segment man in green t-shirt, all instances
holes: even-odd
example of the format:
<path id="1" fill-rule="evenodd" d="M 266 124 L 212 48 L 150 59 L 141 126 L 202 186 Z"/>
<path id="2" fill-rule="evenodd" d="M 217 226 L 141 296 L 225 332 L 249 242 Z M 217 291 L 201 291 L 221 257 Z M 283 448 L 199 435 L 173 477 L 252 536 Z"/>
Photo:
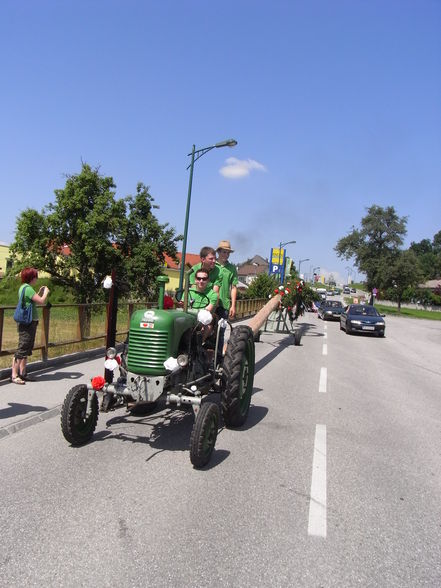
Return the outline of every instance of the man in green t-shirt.
<path id="1" fill-rule="evenodd" d="M 190 287 L 194 285 L 196 273 L 199 269 L 205 269 L 209 274 L 209 278 L 207 286 L 208 288 L 213 290 L 218 294 L 221 284 L 221 269 L 216 264 L 216 251 L 211 247 L 206 246 L 201 249 L 200 254 L 201 262 L 192 266 L 192 272 L 189 277 L 189 283 Z"/>
<path id="2" fill-rule="evenodd" d="M 209 280 L 209 272 L 203 268 L 199 268 L 195 273 L 195 283 L 189 291 L 189 304 L 191 308 L 196 310 L 203 309 L 213 312 L 216 307 L 218 300 L 218 293 L 211 288 Z"/>
<path id="3" fill-rule="evenodd" d="M 228 261 L 230 253 L 234 251 L 231 247 L 229 240 L 221 240 L 216 250 L 218 257 L 216 265 L 221 270 L 221 284 L 219 294 L 219 304 L 217 313 L 220 318 L 234 318 L 236 314 L 236 304 L 238 277 L 237 270 L 235 266 Z"/>

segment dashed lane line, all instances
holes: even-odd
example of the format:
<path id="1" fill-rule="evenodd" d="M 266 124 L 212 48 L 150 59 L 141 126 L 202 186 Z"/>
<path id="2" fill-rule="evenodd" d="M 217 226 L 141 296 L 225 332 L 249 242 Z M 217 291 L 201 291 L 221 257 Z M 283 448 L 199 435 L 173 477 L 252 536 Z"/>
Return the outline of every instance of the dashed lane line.
<path id="1" fill-rule="evenodd" d="M 308 535 L 326 538 L 327 534 L 327 490 L 326 467 L 327 463 L 326 448 L 326 425 L 321 424 L 317 424 L 315 434 L 310 497 L 308 531 Z"/>
<path id="2" fill-rule="evenodd" d="M 325 367 L 321 367 L 320 373 L 319 388 L 319 393 L 326 393 L 327 391 L 327 368 Z"/>

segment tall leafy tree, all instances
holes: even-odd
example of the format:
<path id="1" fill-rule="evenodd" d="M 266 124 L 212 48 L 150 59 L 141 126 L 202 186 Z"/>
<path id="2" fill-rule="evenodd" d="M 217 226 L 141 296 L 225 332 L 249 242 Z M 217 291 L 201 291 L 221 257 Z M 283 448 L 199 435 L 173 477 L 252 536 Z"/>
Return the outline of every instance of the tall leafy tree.
<path id="1" fill-rule="evenodd" d="M 403 239 L 406 234 L 407 217 L 399 217 L 392 206 L 384 208 L 377 205 L 373 205 L 367 209 L 367 213 L 361 220 L 360 228 L 353 227 L 350 233 L 339 240 L 334 248 L 338 256 L 347 260 L 352 260 L 359 271 L 365 273 L 367 280 L 367 286 L 371 292 L 374 287 L 381 288 L 384 275 L 384 266 L 392 263 L 397 256 L 403 243 Z"/>
<path id="2" fill-rule="evenodd" d="M 143 184 L 138 185 L 136 197 L 116 198 L 113 178 L 104 176 L 84 162 L 80 173 L 67 176 L 65 188 L 55 190 L 55 202 L 48 205 L 40 212 L 29 208 L 22 212 L 17 219 L 15 239 L 10 249 L 14 264 L 11 272 L 15 273 L 25 266 L 32 266 L 51 275 L 54 282 L 71 290 L 78 303 L 90 303 L 99 299 L 103 296 L 101 282 L 105 276 L 114 270 L 121 284 L 125 284 L 126 290 L 147 295 L 151 291 L 137 274 L 147 275 L 149 280 L 158 272 L 164 253 L 176 256 L 176 243 L 179 239 L 171 228 L 159 224 L 153 213 L 153 198 Z"/>
<path id="3" fill-rule="evenodd" d="M 412 242 L 409 249 L 416 254 L 417 258 L 425 279 L 436 279 L 441 276 L 441 231 L 440 231 L 434 235 L 432 243 L 429 239 L 424 239 L 419 242 Z"/>
<path id="4" fill-rule="evenodd" d="M 177 247 L 177 242 L 183 238 L 175 235 L 175 230 L 166 223 L 161 225 L 154 216 L 153 210 L 159 208 L 154 202 L 153 198 L 144 184 L 140 183 L 137 186 L 136 195 L 127 197 L 128 213 L 124 240 L 122 246 L 125 261 L 123 274 L 125 282 L 133 295 L 141 299 L 152 296 L 157 290 L 156 278 L 161 272 L 161 268 L 164 264 L 164 252 L 176 259 Z"/>
<path id="5" fill-rule="evenodd" d="M 394 298 L 397 302 L 398 306 L 398 310 L 400 310 L 404 292 L 410 287 L 415 287 L 423 280 L 423 274 L 418 263 L 418 259 L 415 253 L 409 249 L 405 251 L 401 251 L 394 257 L 392 261 L 385 259 L 378 270 L 382 288 L 393 288 L 394 294 Z"/>

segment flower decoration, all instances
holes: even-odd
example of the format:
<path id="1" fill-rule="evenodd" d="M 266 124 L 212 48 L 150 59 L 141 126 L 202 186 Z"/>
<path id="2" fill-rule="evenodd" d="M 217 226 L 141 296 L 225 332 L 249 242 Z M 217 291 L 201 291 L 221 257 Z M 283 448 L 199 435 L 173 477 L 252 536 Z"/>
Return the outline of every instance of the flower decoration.
<path id="1" fill-rule="evenodd" d="M 93 389 L 97 391 L 102 389 L 106 383 L 105 379 L 101 376 L 96 376 L 91 380 L 91 384 L 93 388 Z"/>
<path id="2" fill-rule="evenodd" d="M 164 295 L 163 308 L 166 309 L 172 309 L 174 306 L 173 298 L 172 297 L 168 295 Z"/>

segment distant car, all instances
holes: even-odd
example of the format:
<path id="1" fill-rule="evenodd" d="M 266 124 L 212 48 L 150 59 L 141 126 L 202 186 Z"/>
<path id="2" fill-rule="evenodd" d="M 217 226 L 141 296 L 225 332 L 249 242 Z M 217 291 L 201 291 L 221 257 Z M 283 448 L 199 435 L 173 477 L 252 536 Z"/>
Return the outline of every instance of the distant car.
<path id="1" fill-rule="evenodd" d="M 333 300 L 331 301 L 327 301 L 321 305 L 318 311 L 318 316 L 324 320 L 340 320 L 341 313 L 343 312 L 344 308 L 340 301 Z"/>
<path id="2" fill-rule="evenodd" d="M 327 296 L 332 296 L 334 295 L 334 291 L 332 290 L 328 290 L 326 293 Z"/>
<path id="3" fill-rule="evenodd" d="M 348 287 L 344 287 L 343 292 L 343 294 L 350 294 L 350 288 Z"/>
<path id="4" fill-rule="evenodd" d="M 361 333 L 370 333 L 378 335 L 380 337 L 384 337 L 385 333 L 385 326 L 384 315 L 380 315 L 376 309 L 376 308 L 370 305 L 358 304 L 351 304 L 346 307 L 341 314 L 340 319 L 340 329 L 345 330 L 346 334 L 351 334 L 356 332 Z"/>
<path id="5" fill-rule="evenodd" d="M 355 288 L 351 288 L 350 291 L 350 293 L 356 293 L 356 289 Z"/>

